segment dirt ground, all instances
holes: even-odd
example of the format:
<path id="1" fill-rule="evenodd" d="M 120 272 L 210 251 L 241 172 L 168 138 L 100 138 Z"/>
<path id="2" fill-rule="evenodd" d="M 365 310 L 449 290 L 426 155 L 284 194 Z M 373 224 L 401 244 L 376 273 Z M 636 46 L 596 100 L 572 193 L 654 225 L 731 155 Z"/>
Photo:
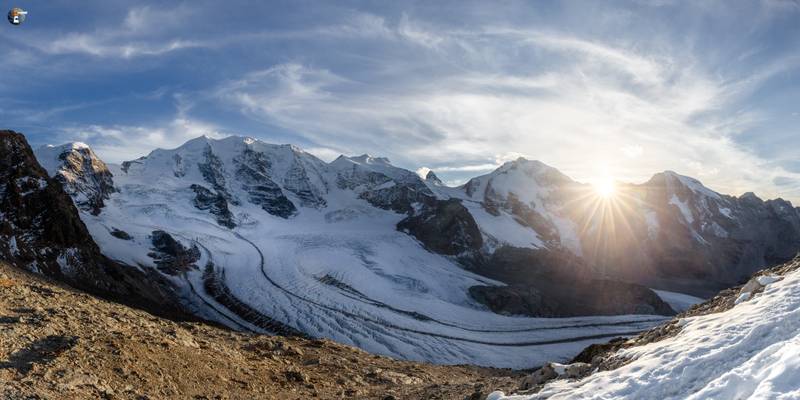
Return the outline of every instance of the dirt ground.
<path id="1" fill-rule="evenodd" d="M 330 341 L 279 337 L 240 333 L 198 322 L 176 322 L 156 317 L 146 312 L 102 300 L 53 281 L 17 269 L 0 262 L 0 399 L 325 399 L 482 399 L 494 389 L 511 391 L 518 386 L 522 372 L 462 366 L 442 366 L 394 360 Z"/>

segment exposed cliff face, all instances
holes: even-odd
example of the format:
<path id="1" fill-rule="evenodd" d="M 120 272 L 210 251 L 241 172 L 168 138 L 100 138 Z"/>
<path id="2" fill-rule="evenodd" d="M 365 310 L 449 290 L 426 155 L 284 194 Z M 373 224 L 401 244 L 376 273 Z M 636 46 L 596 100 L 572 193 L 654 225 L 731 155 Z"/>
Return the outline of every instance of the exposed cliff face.
<path id="1" fill-rule="evenodd" d="M 194 203 L 195 207 L 201 210 L 208 211 L 216 216 L 217 222 L 221 225 L 232 229 L 236 226 L 232 214 L 229 209 L 227 201 L 224 196 L 216 192 L 213 192 L 205 187 L 197 184 L 193 184 L 189 187 L 195 192 Z"/>
<path id="2" fill-rule="evenodd" d="M 456 198 L 448 200 L 437 200 L 434 206 L 424 207 L 398 223 L 398 229 L 409 233 L 421 241 L 430 250 L 441 254 L 471 258 L 482 246 L 482 237 L 474 220 L 465 207 Z"/>
<path id="3" fill-rule="evenodd" d="M 45 170 L 38 163 L 31 149 L 22 135 L 12 131 L 0 131 L 0 183 L 0 259 L 24 269 L 60 279 L 84 289 L 143 305 L 158 304 L 164 312 L 179 313 L 175 305 L 171 285 L 157 274 L 145 274 L 134 268 L 122 266 L 103 256 L 81 220 L 70 196 L 65 193 L 60 179 L 50 178 Z M 99 194 L 83 184 L 89 182 L 98 182 L 86 175 L 79 179 L 68 181 L 80 194 L 91 193 Z M 75 154 L 69 154 L 64 161 L 71 159 Z M 79 152 L 84 155 L 90 152 Z"/>
<path id="4" fill-rule="evenodd" d="M 110 194 L 114 192 L 113 176 L 104 162 L 98 158 L 91 148 L 82 143 L 72 143 L 61 146 L 47 146 L 37 149 L 35 153 L 37 159 L 47 161 L 43 166 L 51 177 L 59 181 L 64 189 L 73 199 L 78 207 L 90 212 L 95 215 L 99 214 Z"/>

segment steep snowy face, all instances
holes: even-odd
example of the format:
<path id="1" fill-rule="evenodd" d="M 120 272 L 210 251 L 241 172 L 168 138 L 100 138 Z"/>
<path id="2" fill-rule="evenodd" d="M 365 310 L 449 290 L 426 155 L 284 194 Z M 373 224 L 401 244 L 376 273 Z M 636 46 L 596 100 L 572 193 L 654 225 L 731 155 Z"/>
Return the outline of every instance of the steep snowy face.
<path id="1" fill-rule="evenodd" d="M 98 158 L 88 145 L 78 142 L 74 142 L 58 146 L 49 145 L 38 148 L 35 152 L 36 157 L 49 174 L 61 183 L 66 191 L 73 199 L 78 207 L 97 215 L 104 206 L 104 202 L 109 199 L 109 194 L 115 191 L 113 180 L 113 176 L 104 162 Z"/>
<path id="2" fill-rule="evenodd" d="M 325 177 L 328 167 L 323 161 L 291 145 L 273 145 L 250 138 L 233 136 L 218 140 L 202 137 L 194 139 L 173 150 L 156 150 L 145 157 L 123 163 L 121 169 L 126 181 L 146 185 L 150 182 L 161 181 L 167 189 L 186 191 L 190 189 L 194 194 L 194 203 L 198 208 L 212 212 L 221 224 L 232 227 L 235 223 L 229 207 L 247 204 L 256 205 L 269 214 L 283 218 L 288 218 L 298 213 L 299 207 L 320 208 L 326 205 L 325 195 L 328 191 L 328 184 Z"/>
<path id="3" fill-rule="evenodd" d="M 532 161 L 521 158 L 508 162 L 489 174 L 474 178 L 455 191 L 448 192 L 451 196 L 463 199 L 483 232 L 489 253 L 502 246 L 537 249 L 549 248 L 554 249 L 567 249 L 577 255 L 581 255 L 581 246 L 575 224 L 569 217 L 568 200 L 581 196 L 588 190 L 587 186 L 575 182 L 555 169 L 539 161 Z"/>

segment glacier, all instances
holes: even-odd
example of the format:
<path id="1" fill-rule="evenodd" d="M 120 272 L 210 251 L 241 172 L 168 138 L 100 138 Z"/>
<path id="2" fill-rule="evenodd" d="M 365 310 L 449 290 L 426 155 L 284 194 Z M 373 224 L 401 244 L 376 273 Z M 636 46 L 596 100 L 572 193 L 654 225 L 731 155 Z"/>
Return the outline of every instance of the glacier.
<path id="1" fill-rule="evenodd" d="M 448 197 L 457 195 L 450 189 L 426 183 L 413 172 L 394 167 L 385 159 L 368 156 L 342 157 L 329 164 L 291 145 L 273 145 L 249 138 L 233 137 L 218 140 L 202 137 L 171 150 L 156 150 L 147 156 L 118 165 L 108 164 L 115 185 L 99 215 L 83 210 L 80 215 L 104 255 L 137 269 L 154 268 L 152 233 L 163 230 L 184 247 L 199 249 L 199 258 L 187 272 L 166 275 L 180 291 L 184 306 L 198 315 L 236 329 L 264 333 L 295 333 L 328 338 L 372 352 L 404 359 L 450 364 L 467 364 L 525 369 L 553 359 L 565 361 L 590 343 L 610 338 L 634 334 L 664 320 L 661 316 L 645 315 L 561 318 L 537 318 L 497 315 L 468 296 L 469 286 L 504 284 L 467 271 L 455 258 L 429 252 L 418 240 L 394 228 L 406 216 L 400 212 L 409 202 L 413 208 L 444 190 L 451 190 Z M 196 207 L 199 192 L 191 188 L 195 184 L 215 196 L 214 207 Z M 233 216 L 231 229 L 219 221 L 222 206 Z M 537 246 L 537 232 L 525 229 L 530 245 Z M 497 232 L 499 241 L 509 242 L 514 232 Z M 495 233 L 494 220 L 482 225 L 485 231 Z M 57 172 L 57 164 L 45 162 L 51 175 Z"/>

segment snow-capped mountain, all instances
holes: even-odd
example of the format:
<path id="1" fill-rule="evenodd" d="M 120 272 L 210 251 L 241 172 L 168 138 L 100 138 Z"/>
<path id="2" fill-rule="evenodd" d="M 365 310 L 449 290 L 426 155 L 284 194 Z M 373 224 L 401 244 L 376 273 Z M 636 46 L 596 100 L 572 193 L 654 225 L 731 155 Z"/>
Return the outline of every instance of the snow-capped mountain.
<path id="1" fill-rule="evenodd" d="M 758 269 L 783 262 L 792 258 L 800 248 L 800 213 L 790 202 L 780 199 L 762 201 L 750 192 L 738 197 L 719 194 L 707 188 L 695 179 L 668 171 L 654 175 L 649 181 L 639 185 L 626 185 L 621 188 L 620 211 L 627 223 L 617 230 L 615 246 L 607 246 L 605 252 L 595 249 L 584 253 L 606 269 L 607 274 L 656 287 L 708 296 L 719 290 L 739 283 Z M 600 237 L 589 235 L 583 239 L 591 243 L 601 243 Z M 608 233 L 599 229 L 600 234 Z"/>
<path id="2" fill-rule="evenodd" d="M 434 362 L 524 367 L 546 360 L 563 360 L 596 338 L 629 334 L 661 320 L 653 315 L 543 319 L 539 317 L 622 314 L 668 314 L 673 311 L 659 296 L 670 301 L 681 296 L 653 292 L 645 286 L 706 294 L 798 249 L 797 211 L 783 200 L 761 202 L 748 195 L 737 198 L 720 195 L 689 178 L 663 172 L 642 185 L 623 185 L 614 201 L 600 199 L 589 185 L 576 182 L 542 162 L 517 159 L 458 187 L 447 187 L 430 171 L 423 180 L 417 173 L 393 166 L 386 158 L 368 156 L 340 157 L 328 164 L 292 145 L 274 145 L 250 138 L 230 137 L 221 140 L 199 137 L 172 151 L 159 149 L 137 160 L 107 166 L 111 177 L 62 180 L 78 205 L 86 192 L 107 195 L 98 213 L 86 207 L 80 215 L 105 256 L 142 271 L 158 271 L 179 291 L 182 305 L 198 315 L 238 329 L 328 337 L 378 353 Z M 54 176 L 68 176 L 76 163 L 45 147 L 36 154 Z M 77 152 L 92 159 L 79 165 L 100 165 L 91 152 Z M 73 152 L 81 145 L 65 145 Z"/>
<path id="3" fill-rule="evenodd" d="M 46 146 L 37 150 L 37 158 L 44 163 L 40 164 L 47 170 L 48 174 L 60 182 L 74 200 L 77 206 L 96 215 L 104 205 L 104 201 L 108 199 L 109 194 L 114 191 L 112 177 L 105 163 L 96 156 L 90 147 L 83 143 L 76 142 L 60 146 Z"/>
<path id="4" fill-rule="evenodd" d="M 86 210 L 80 215 L 105 255 L 141 271 L 159 271 L 180 293 L 182 305 L 196 314 L 238 329 L 327 337 L 381 354 L 427 361 L 522 367 L 553 358 L 564 359 L 595 339 L 633 333 L 664 319 L 656 315 L 639 315 L 545 319 L 497 314 L 470 295 L 470 287 L 495 287 L 503 283 L 466 270 L 459 260 L 479 260 L 483 238 L 462 200 L 438 195 L 438 190 L 450 190 L 420 177 L 413 172 L 392 166 L 389 160 L 367 156 L 342 157 L 328 164 L 293 146 L 268 144 L 248 138 L 233 137 L 217 140 L 202 137 L 173 150 L 157 150 L 140 159 L 109 166 L 115 189 L 97 216 Z"/>
<path id="5" fill-rule="evenodd" d="M 555 169 L 537 161 L 519 159 L 503 165 L 489 174 L 472 179 L 459 188 L 433 187 L 439 196 L 459 199 L 474 219 L 483 237 L 481 253 L 487 261 L 478 266 L 481 273 L 510 283 L 530 280 L 538 268 L 544 269 L 547 276 L 568 271 L 569 277 L 584 274 L 638 283 L 657 288 L 708 296 L 723 288 L 736 284 L 761 268 L 791 259 L 800 248 L 800 213 L 790 202 L 780 199 L 762 201 L 750 192 L 738 197 L 719 194 L 702 185 L 699 181 L 670 171 L 659 173 L 643 184 L 619 184 L 616 195 L 610 199 L 600 198 L 591 186 L 575 182 Z M 548 271 L 555 264 L 558 271 Z"/>
<path id="6" fill-rule="evenodd" d="M 160 274 L 120 265 L 103 256 L 81 220 L 73 201 L 87 206 L 83 212 L 87 215 L 93 215 L 95 205 L 103 204 L 83 202 L 98 192 L 91 188 L 92 184 L 105 185 L 107 181 L 93 178 L 88 173 L 69 180 L 62 180 L 63 174 L 51 179 L 38 162 L 23 135 L 11 131 L 0 131 L 0 241 L 0 258 L 18 267 L 65 281 L 80 288 L 125 302 L 146 306 L 157 305 L 161 313 L 175 315 L 179 308 L 174 305 L 176 298 L 172 296 L 172 286 Z M 85 172 L 84 163 L 71 155 L 61 158 L 62 152 L 51 152 L 62 164 L 63 171 Z M 70 186 L 71 199 L 62 189 L 62 183 Z M 76 146 L 80 154 L 93 154 L 90 150 Z M 101 176 L 110 177 L 101 172 Z"/>

